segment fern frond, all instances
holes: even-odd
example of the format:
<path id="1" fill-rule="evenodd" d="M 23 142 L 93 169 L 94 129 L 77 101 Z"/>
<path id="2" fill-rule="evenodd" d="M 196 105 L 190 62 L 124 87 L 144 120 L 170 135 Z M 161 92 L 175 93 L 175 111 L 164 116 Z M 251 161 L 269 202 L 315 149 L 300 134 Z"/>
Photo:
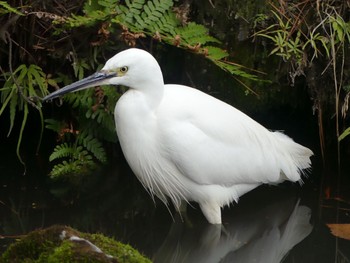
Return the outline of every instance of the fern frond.
<path id="1" fill-rule="evenodd" d="M 203 44 L 210 43 L 219 43 L 221 42 L 217 39 L 209 35 L 209 32 L 207 28 L 202 25 L 191 22 L 184 27 L 181 27 L 177 28 L 177 34 L 181 36 L 182 41 L 183 41 L 187 44 L 192 46 L 198 44 L 205 45 Z"/>
<path id="2" fill-rule="evenodd" d="M 147 32 L 152 35 L 156 32 L 174 37 L 176 33 L 174 29 L 179 23 L 171 9 L 173 5 L 173 0 L 166 0 L 162 1 L 152 0 L 147 1 L 143 0 L 138 0 L 130 1 L 126 1 L 126 6 L 118 5 L 118 10 L 120 14 L 112 21 L 123 24 L 134 31 L 143 31 Z"/>
<path id="3" fill-rule="evenodd" d="M 231 63 L 225 61 L 217 60 L 212 60 L 213 62 L 214 63 L 222 69 L 230 73 L 231 74 L 245 78 L 257 81 L 257 80 L 261 81 L 263 80 L 258 79 L 257 75 L 251 74 L 242 69 L 242 67 L 238 65 L 235 65 Z"/>
<path id="4" fill-rule="evenodd" d="M 62 122 L 54 119 L 45 119 L 44 123 L 45 122 L 46 123 L 45 128 L 49 129 L 55 132 L 59 133 L 64 125 Z"/>
<path id="5" fill-rule="evenodd" d="M 205 47 L 207 50 L 207 57 L 212 60 L 220 60 L 225 58 L 229 56 L 229 54 L 224 50 L 220 48 L 212 46 L 207 46 Z"/>
<path id="6" fill-rule="evenodd" d="M 56 178 L 62 176 L 63 174 L 67 174 L 67 172 L 74 170 L 76 170 L 76 167 L 74 167 L 74 168 L 69 165 L 67 161 L 63 161 L 62 163 L 55 165 L 54 166 L 51 171 L 50 173 L 50 177 L 52 178 Z"/>
<path id="7" fill-rule="evenodd" d="M 61 162 L 63 163 L 57 164 L 52 168 L 52 169 L 50 173 L 50 177 L 54 179 L 60 177 L 65 176 L 69 174 L 78 174 L 81 169 L 82 164 L 78 161 L 70 161 L 72 162 L 65 161 Z"/>
<path id="8" fill-rule="evenodd" d="M 72 108 L 82 108 L 86 110 L 93 105 L 93 100 L 92 98 L 94 90 L 92 89 L 87 89 L 84 91 L 74 93 L 70 93 L 63 97 L 64 100 L 72 106 Z"/>
<path id="9" fill-rule="evenodd" d="M 66 19 L 65 23 L 71 27 L 71 28 L 83 26 L 90 26 L 94 25 L 97 21 L 102 21 L 106 19 L 108 13 L 106 13 L 100 10 L 96 10 L 91 12 L 90 12 L 88 16 L 81 16 L 72 14 L 72 16 Z"/>
<path id="10" fill-rule="evenodd" d="M 77 140 L 78 144 L 82 145 L 89 151 L 93 154 L 96 159 L 103 163 L 107 161 L 106 153 L 101 142 L 90 134 L 84 132 L 80 134 L 79 134 L 77 138 Z"/>
<path id="11" fill-rule="evenodd" d="M 50 161 L 57 160 L 55 159 L 66 158 L 60 163 L 55 165 L 51 170 L 50 174 L 52 178 L 57 177 L 71 175 L 81 174 L 85 174 L 91 171 L 96 165 L 89 151 L 88 151 L 81 145 L 76 147 L 67 143 L 65 143 L 56 146 L 53 152 L 50 157 Z"/>
<path id="12" fill-rule="evenodd" d="M 74 146 L 67 144 L 69 143 L 62 143 L 64 144 L 56 145 L 56 147 L 54 149 L 53 153 L 50 155 L 49 160 L 50 161 L 51 161 L 62 158 L 71 157 L 75 154 L 76 150 Z"/>
<path id="13" fill-rule="evenodd" d="M 160 41 L 204 55 L 211 60 L 218 66 L 231 74 L 257 81 L 260 80 L 256 75 L 245 73 L 245 70 L 236 68 L 231 66 L 223 66 L 219 61 L 225 58 L 228 58 L 228 54 L 223 50 L 218 47 L 213 47 L 214 44 L 222 44 L 218 39 L 210 35 L 208 30 L 205 26 L 191 22 L 184 26 L 176 16 L 176 12 L 172 9 L 175 1 L 171 0 L 127 0 L 122 4 L 116 0 L 101 0 L 96 3 L 91 1 L 88 2 L 88 6 L 85 6 L 86 11 L 86 15 L 82 17 L 78 16 L 72 16 L 71 20 L 68 20 L 68 25 L 70 22 L 70 27 L 79 27 L 94 24 L 99 21 L 107 21 L 111 22 L 111 29 L 113 29 L 113 24 L 122 25 L 129 34 L 135 34 L 135 38 L 131 41 L 127 38 L 124 40 L 130 45 L 134 45 L 137 38 L 141 35 L 147 35 Z M 104 10 L 104 14 L 100 12 Z"/>

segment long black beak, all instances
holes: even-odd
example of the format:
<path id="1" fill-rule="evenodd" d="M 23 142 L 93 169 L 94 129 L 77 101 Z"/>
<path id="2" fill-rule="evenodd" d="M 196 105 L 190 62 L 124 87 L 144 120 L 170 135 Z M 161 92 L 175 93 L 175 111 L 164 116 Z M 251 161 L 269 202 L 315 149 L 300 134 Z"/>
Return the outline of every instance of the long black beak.
<path id="1" fill-rule="evenodd" d="M 73 83 L 69 85 L 50 94 L 43 98 L 43 101 L 46 101 L 51 100 L 65 94 L 76 91 L 104 84 L 104 80 L 117 76 L 118 75 L 114 72 L 100 71 L 88 77 Z"/>

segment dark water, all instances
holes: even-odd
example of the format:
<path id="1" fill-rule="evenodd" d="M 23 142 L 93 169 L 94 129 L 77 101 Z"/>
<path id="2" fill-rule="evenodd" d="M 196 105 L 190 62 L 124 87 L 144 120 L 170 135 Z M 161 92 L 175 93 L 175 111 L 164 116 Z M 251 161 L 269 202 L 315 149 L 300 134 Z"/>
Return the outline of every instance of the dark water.
<path id="1" fill-rule="evenodd" d="M 69 189 L 63 183 L 59 184 L 42 178 L 39 170 L 35 173 L 35 169 L 24 176 L 20 173 L 20 167 L 3 170 L 7 176 L 2 176 L 0 207 L 0 235 L 5 236 L 0 241 L 2 251 L 19 235 L 24 234 L 34 229 L 57 224 L 69 225 L 81 231 L 99 232 L 131 244 L 156 262 L 349 262 L 350 254 L 350 242 L 333 236 L 326 225 L 328 223 L 348 223 L 350 219 L 349 186 L 345 171 L 341 179 L 341 187 L 326 197 L 320 189 L 325 188 L 321 179 L 324 175 L 319 167 L 315 167 L 303 186 L 287 183 L 277 186 L 263 186 L 243 196 L 239 203 L 223 210 L 223 227 L 209 225 L 196 204 L 188 209 L 189 222 L 182 222 L 170 206 L 171 216 L 164 205 L 156 200 L 156 206 L 131 172 L 121 155 L 116 163 L 83 180 L 78 187 Z M 10 166 L 2 164 L 2 168 Z"/>

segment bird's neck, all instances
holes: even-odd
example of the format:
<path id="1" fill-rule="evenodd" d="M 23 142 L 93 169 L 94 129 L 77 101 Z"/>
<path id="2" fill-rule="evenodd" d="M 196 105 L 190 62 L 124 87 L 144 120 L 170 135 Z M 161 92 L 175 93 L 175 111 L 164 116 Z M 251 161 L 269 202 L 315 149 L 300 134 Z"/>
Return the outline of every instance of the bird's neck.
<path id="1" fill-rule="evenodd" d="M 140 87 L 141 88 L 139 88 L 134 89 L 138 91 L 144 96 L 145 100 L 145 101 L 148 105 L 150 109 L 155 109 L 161 102 L 163 98 L 164 92 L 164 84 L 163 77 L 161 72 L 159 72 L 159 74 L 150 79 L 148 78 L 141 82 Z"/>

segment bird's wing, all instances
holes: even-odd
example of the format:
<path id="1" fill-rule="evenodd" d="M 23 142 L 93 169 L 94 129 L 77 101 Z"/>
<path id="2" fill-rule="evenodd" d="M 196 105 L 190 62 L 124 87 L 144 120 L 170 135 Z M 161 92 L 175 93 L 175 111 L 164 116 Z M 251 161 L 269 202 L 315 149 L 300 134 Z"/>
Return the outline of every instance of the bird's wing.
<path id="1" fill-rule="evenodd" d="M 188 87 L 176 85 L 166 85 L 164 99 L 157 113 L 160 140 L 164 151 L 182 174 L 199 184 L 216 184 L 225 185 L 259 183 L 272 183 L 281 181 L 281 147 L 279 139 L 272 133 L 243 113 L 225 103 L 197 90 Z M 297 177 L 295 181 L 300 178 L 297 170 Z M 286 136 L 286 140 L 293 141 Z"/>

